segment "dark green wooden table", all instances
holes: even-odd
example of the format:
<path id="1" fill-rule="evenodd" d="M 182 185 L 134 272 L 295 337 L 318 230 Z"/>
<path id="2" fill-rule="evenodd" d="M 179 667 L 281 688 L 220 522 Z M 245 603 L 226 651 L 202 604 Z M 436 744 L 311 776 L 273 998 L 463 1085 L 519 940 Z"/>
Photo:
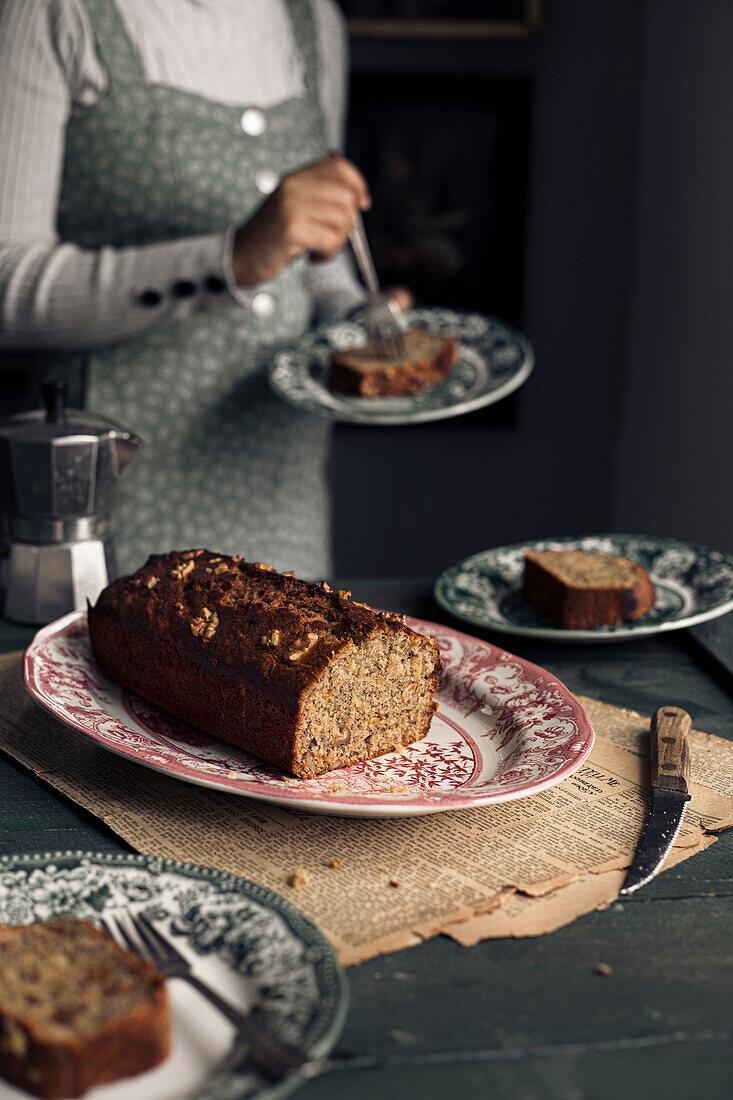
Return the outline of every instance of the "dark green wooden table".
<path id="1" fill-rule="evenodd" d="M 630 898 L 539 939 L 487 941 L 467 950 L 444 937 L 349 969 L 352 1009 L 337 1050 L 340 1054 L 375 1055 L 392 1061 L 383 1069 L 337 1074 L 308 1083 L 298 1095 L 304 1100 L 405 1100 L 494 1096 L 522 1100 L 625 1100 L 629 1098 L 720 1098 L 733 1096 L 733 842 L 726 835 L 708 850 L 664 874 Z M 649 714 L 664 702 L 687 708 L 697 728 L 733 739 L 733 615 L 692 631 L 615 645 L 573 646 L 488 637 L 554 672 L 574 691 Z M 117 850 L 124 847 L 95 821 L 0 757 L 0 853 L 37 850 L 86 849 Z M 428 581 L 338 581 L 367 603 L 436 620 L 449 621 L 431 600 Z M 24 647 L 33 632 L 0 621 L 0 651 Z M 600 977 L 595 970 L 601 961 L 612 968 L 611 976 Z"/>

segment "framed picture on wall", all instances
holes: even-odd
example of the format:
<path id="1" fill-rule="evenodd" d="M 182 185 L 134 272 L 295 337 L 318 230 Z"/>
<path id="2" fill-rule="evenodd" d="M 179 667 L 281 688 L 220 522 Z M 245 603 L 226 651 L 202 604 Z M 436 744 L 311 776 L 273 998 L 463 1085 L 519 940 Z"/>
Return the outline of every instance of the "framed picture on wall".
<path id="1" fill-rule="evenodd" d="M 540 25 L 542 0 L 339 0 L 348 20 L 350 33 L 355 36 L 402 37 L 433 37 L 518 39 L 530 37 Z"/>

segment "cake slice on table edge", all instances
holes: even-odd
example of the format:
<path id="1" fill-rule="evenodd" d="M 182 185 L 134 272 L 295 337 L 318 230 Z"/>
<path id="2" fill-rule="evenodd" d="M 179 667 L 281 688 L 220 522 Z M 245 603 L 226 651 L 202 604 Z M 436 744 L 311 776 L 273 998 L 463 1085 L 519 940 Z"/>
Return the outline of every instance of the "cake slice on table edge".
<path id="1" fill-rule="evenodd" d="M 409 395 L 417 393 L 445 378 L 458 359 L 455 338 L 419 329 L 409 329 L 401 334 L 404 345 L 404 355 L 395 354 L 389 341 L 382 339 L 373 341 L 361 347 L 332 353 L 330 361 L 330 385 L 335 390 L 364 397 Z"/>
<path id="2" fill-rule="evenodd" d="M 109 584 L 89 613 L 89 632 L 96 662 L 118 683 L 188 723 L 304 779 L 400 749 L 426 736 L 437 705 L 434 700 L 441 660 L 436 642 L 409 629 L 402 616 L 376 611 L 321 582 L 312 584 L 266 566 L 197 549 L 152 556 L 140 571 Z"/>
<path id="3" fill-rule="evenodd" d="M 626 621 L 635 621 L 655 606 L 655 590 L 648 573 L 637 563 L 607 554 L 580 550 L 560 550 L 556 551 L 530 551 L 525 556 L 523 598 L 564 629 L 590 629 L 607 625 L 618 625 Z"/>
<path id="4" fill-rule="evenodd" d="M 67 917 L 42 923 L 19 926 L 0 926 L 0 1076 L 38 1096 L 50 1099 L 82 1096 L 89 1089 L 150 1070 L 164 1060 L 170 1052 L 169 1006 L 164 981 L 150 965 L 117 945 L 108 935 L 85 921 Z"/>

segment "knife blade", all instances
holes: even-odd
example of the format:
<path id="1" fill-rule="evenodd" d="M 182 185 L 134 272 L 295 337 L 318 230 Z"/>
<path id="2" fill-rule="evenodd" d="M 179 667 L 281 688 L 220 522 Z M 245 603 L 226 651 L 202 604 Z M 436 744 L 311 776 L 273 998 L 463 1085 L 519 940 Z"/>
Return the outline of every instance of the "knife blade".
<path id="1" fill-rule="evenodd" d="M 666 706 L 657 710 L 651 720 L 650 743 L 650 770 L 652 790 L 652 803 L 649 818 L 636 856 L 621 890 L 621 894 L 630 894 L 651 880 L 661 869 L 680 830 L 689 798 L 690 758 L 687 738 L 691 728 L 691 717 L 681 708 Z"/>

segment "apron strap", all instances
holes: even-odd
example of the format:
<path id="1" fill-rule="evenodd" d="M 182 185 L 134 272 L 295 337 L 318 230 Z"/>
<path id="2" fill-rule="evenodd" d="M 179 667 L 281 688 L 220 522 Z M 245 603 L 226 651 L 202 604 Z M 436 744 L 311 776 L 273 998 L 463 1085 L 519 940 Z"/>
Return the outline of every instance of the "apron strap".
<path id="1" fill-rule="evenodd" d="M 114 91 L 122 87 L 146 83 L 141 61 L 126 29 L 115 0 L 84 0 L 94 34 L 100 58 L 107 72 L 110 82 L 110 91 Z"/>
<path id="2" fill-rule="evenodd" d="M 320 66 L 320 59 L 312 0 L 286 0 L 286 6 L 292 27 L 294 39 L 303 61 L 304 71 L 304 82 L 306 94 L 320 114 L 320 101 L 318 81 Z"/>

